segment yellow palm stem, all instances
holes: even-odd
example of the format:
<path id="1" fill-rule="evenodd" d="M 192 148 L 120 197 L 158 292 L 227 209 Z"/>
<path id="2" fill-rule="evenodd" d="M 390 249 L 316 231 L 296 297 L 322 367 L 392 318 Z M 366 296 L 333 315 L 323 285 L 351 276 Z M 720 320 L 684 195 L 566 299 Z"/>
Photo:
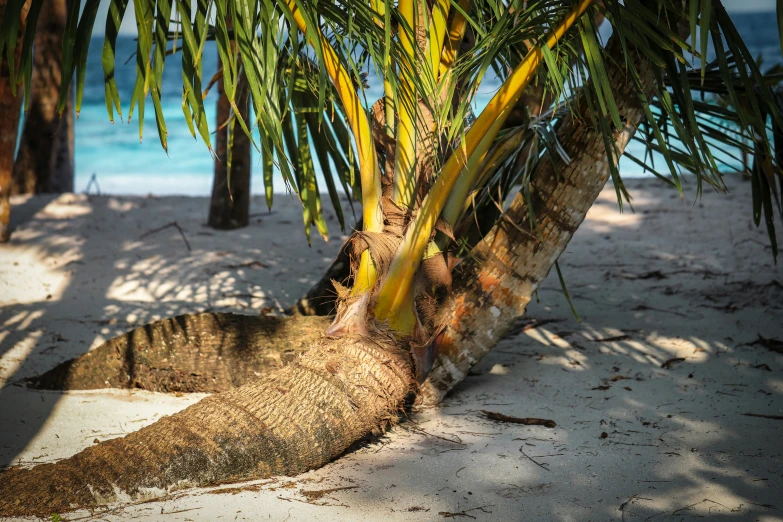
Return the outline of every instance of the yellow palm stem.
<path id="1" fill-rule="evenodd" d="M 387 135 L 393 138 L 395 127 L 395 110 L 393 86 L 388 78 L 393 72 L 393 68 L 390 57 L 387 52 L 381 65 L 384 77 L 384 104 L 385 126 Z M 372 0 L 372 5 L 374 10 L 378 15 L 375 19 L 376 24 L 383 27 L 385 23 L 386 7 L 384 0 Z"/>
<path id="2" fill-rule="evenodd" d="M 336 53 L 324 36 L 317 30 L 323 55 L 325 68 L 339 96 L 346 114 L 357 147 L 361 180 L 364 230 L 375 232 L 382 232 L 383 222 L 383 217 L 381 209 L 381 191 L 380 174 L 369 122 L 365 111 L 362 106 L 351 77 L 340 61 Z M 289 0 L 288 5 L 292 12 L 295 22 L 302 32 L 307 33 L 307 25 L 300 11 L 293 0 Z"/>
<path id="3" fill-rule="evenodd" d="M 423 202 L 416 219 L 408 228 L 391 264 L 388 274 L 379 292 L 374 316 L 382 320 L 391 320 L 403 310 L 405 299 L 429 241 L 434 226 L 461 171 L 467 167 L 474 153 L 479 160 L 473 162 L 474 173 L 514 105 L 535 74 L 536 69 L 543 59 L 543 50 L 535 45 L 507 79 L 467 133 L 461 146 L 450 156 Z M 581 0 L 569 14 L 547 38 L 546 45 L 551 49 L 557 42 L 588 8 L 594 0 Z"/>
<path id="4" fill-rule="evenodd" d="M 386 12 L 386 6 L 384 0 L 372 0 L 371 4 L 373 9 L 378 15 L 375 19 L 376 24 L 383 27 L 383 22 L 382 17 L 384 17 Z"/>
<path id="5" fill-rule="evenodd" d="M 453 227 L 461 218 L 469 207 L 472 199 L 469 195 L 477 193 L 489 180 L 491 176 L 511 155 L 522 143 L 525 133 L 521 131 L 516 131 L 501 142 L 481 161 L 478 170 L 475 164 L 480 161 L 476 154 L 471 157 L 466 168 L 462 170 L 448 197 L 442 213 L 443 218 Z M 477 175 L 470 175 L 476 171 Z"/>
<path id="6" fill-rule="evenodd" d="M 473 154 L 466 165 L 461 171 L 449 193 L 442 211 L 443 218 L 452 226 L 461 214 L 464 203 L 470 190 L 473 185 L 473 176 L 471 174 L 477 172 L 479 168 L 479 163 L 483 160 L 477 154 Z"/>
<path id="7" fill-rule="evenodd" d="M 456 57 L 457 50 L 459 47 L 466 31 L 467 23 L 463 14 L 457 9 L 449 27 L 448 40 L 444 43 L 440 60 L 440 75 L 443 76 L 452 66 Z M 471 0 L 460 0 L 459 6 L 463 11 L 467 12 L 471 4 Z"/>
<path id="8" fill-rule="evenodd" d="M 360 259 L 360 263 L 354 275 L 354 281 L 351 290 L 351 295 L 358 295 L 368 291 L 373 288 L 377 279 L 377 268 L 370 255 L 369 250 L 364 250 L 361 255 Z"/>
<path id="9" fill-rule="evenodd" d="M 396 123 L 396 145 L 393 193 L 393 201 L 402 208 L 410 208 L 415 190 L 416 126 L 416 98 L 413 83 L 416 49 L 415 31 L 418 19 L 415 2 L 420 0 L 398 0 L 398 11 L 408 27 L 399 27 L 399 37 L 402 48 L 407 58 L 406 63 L 398 63 L 401 80 L 401 88 L 397 93 L 401 95 L 397 100 L 398 119 Z"/>
<path id="10" fill-rule="evenodd" d="M 429 29 L 429 62 L 433 77 L 436 81 L 438 78 L 438 73 L 447 30 L 447 21 L 451 4 L 450 0 L 435 0 L 432 9 L 431 23 Z"/>
<path id="11" fill-rule="evenodd" d="M 395 122 L 396 140 L 396 146 L 394 172 L 393 201 L 404 210 L 411 207 L 416 184 L 415 173 L 416 151 L 416 111 L 413 90 L 408 86 L 404 86 L 399 93 L 403 94 L 398 101 L 398 118 Z"/>
<path id="12" fill-rule="evenodd" d="M 381 232 L 383 228 L 383 214 L 381 206 L 381 182 L 379 168 L 368 119 L 354 86 L 352 78 L 341 63 L 335 51 L 317 28 L 326 70 L 339 96 L 357 146 L 362 191 L 363 225 L 365 231 Z M 377 269 L 367 249 L 360 256 L 360 263 L 355 276 L 356 283 L 351 292 L 357 294 L 371 288 L 377 279 Z M 307 23 L 293 0 L 289 0 L 288 5 L 292 12 L 296 24 L 303 33 L 307 34 Z M 311 40 L 311 45 L 316 46 Z"/>

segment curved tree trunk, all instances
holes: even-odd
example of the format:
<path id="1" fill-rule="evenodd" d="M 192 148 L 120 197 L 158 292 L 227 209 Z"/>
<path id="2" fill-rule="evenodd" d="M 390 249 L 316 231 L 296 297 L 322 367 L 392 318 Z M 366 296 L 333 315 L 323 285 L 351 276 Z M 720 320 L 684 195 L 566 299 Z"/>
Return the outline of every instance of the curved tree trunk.
<path id="1" fill-rule="evenodd" d="M 208 226 L 216 229 L 227 230 L 245 227 L 249 222 L 251 171 L 251 144 L 249 139 L 236 122 L 231 138 L 233 143 L 229 143 L 229 134 L 231 106 L 224 89 L 222 76 L 218 82 L 216 158 L 214 165 L 214 177 L 208 221 Z M 236 103 L 244 120 L 249 123 L 249 91 L 244 74 L 240 74 L 237 83 Z M 229 171 L 228 158 L 229 147 L 231 147 L 231 163 Z"/>
<path id="2" fill-rule="evenodd" d="M 30 105 L 25 115 L 25 120 L 13 173 L 13 194 L 27 194 L 72 192 L 74 188 L 74 125 L 73 100 L 70 92 L 63 116 L 58 116 L 56 108 L 61 80 L 61 57 L 67 10 L 67 0 L 45 0 L 39 17 L 34 46 L 33 68 Z"/>
<path id="3" fill-rule="evenodd" d="M 0 242 L 7 242 L 10 238 L 10 214 L 11 210 L 10 197 L 12 182 L 13 167 L 23 95 L 17 91 L 17 97 L 13 95 L 10 73 L 4 52 L 0 59 Z M 19 26 L 19 40 L 16 47 L 15 63 L 19 65 L 21 53 L 21 42 L 24 30 L 27 12 L 30 2 L 28 1 L 23 9 Z M 7 0 L 0 0 L 0 13 L 5 14 Z"/>
<path id="4" fill-rule="evenodd" d="M 308 317 L 288 318 L 206 312 L 184 315 L 155 322 L 114 338 L 80 357 L 62 363 L 44 374 L 27 380 L 28 387 L 40 389 L 69 390 L 111 388 L 134 388 L 163 392 L 222 392 L 246 384 L 290 362 L 303 353 L 320 338 L 331 321 L 325 317 Z"/>
<path id="5" fill-rule="evenodd" d="M 536 289 L 549 273 L 610 177 L 609 161 L 616 163 L 645 116 L 631 76 L 623 63 L 619 39 L 613 35 L 607 46 L 607 53 L 616 60 L 606 60 L 609 83 L 625 126 L 615 132 L 614 144 L 619 155 L 609 159 L 602 137 L 594 128 L 584 95 L 580 96 L 574 112 L 567 116 L 558 130 L 558 139 L 572 161 L 566 164 L 559 155 L 548 154 L 537 163 L 530 186 L 530 201 L 543 242 L 529 220 L 530 210 L 523 195 L 518 193 L 503 217 L 455 270 L 452 297 L 439 313 L 446 328 L 439 350 L 438 360 L 422 390 L 422 401 L 435 404 L 466 375 L 470 368 L 483 358 L 501 339 L 518 318 L 522 316 Z M 655 78 L 652 65 L 634 53 L 634 63 L 646 96 L 651 99 L 654 92 Z"/>
<path id="6" fill-rule="evenodd" d="M 412 391 L 413 375 L 409 354 L 389 338 L 361 338 L 321 339 L 302 357 L 264 379 L 225 393 L 211 396 L 182 411 L 124 437 L 97 444 L 68 459 L 30 469 L 11 468 L 0 475 L 0 515 L 5 516 L 42 516 L 105 504 L 128 495 L 134 497 L 156 496 L 172 490 L 224 481 L 296 474 L 322 466 L 338 456 L 357 440 L 394 422 L 402 401 Z"/>

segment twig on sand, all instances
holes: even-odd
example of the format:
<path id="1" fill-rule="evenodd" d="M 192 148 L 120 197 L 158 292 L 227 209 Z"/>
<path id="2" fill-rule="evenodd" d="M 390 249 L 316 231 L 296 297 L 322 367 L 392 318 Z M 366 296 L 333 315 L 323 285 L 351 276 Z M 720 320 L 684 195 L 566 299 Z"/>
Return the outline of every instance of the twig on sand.
<path id="1" fill-rule="evenodd" d="M 779 353 L 783 353 L 783 342 L 776 338 L 766 338 L 757 333 L 758 337 L 756 340 L 749 343 L 744 343 L 749 346 L 759 345 L 772 351 Z"/>
<path id="2" fill-rule="evenodd" d="M 164 509 L 165 508 L 161 507 L 160 514 L 174 514 L 197 510 L 201 509 L 201 507 L 197 507 L 178 510 L 167 512 L 164 513 Z"/>
<path id="3" fill-rule="evenodd" d="M 700 504 L 705 503 L 710 503 L 715 504 L 724 508 L 730 511 L 735 511 L 730 508 L 716 501 L 706 498 L 700 501 L 683 507 L 676 510 L 672 512 L 671 516 L 674 516 L 678 514 L 683 511 L 689 510 L 694 507 Z"/>
<path id="4" fill-rule="evenodd" d="M 754 413 L 743 413 L 742 415 L 751 417 L 755 417 L 768 419 L 777 420 L 783 420 L 783 416 L 775 415 L 760 414 Z"/>
<path id="5" fill-rule="evenodd" d="M 508 330 L 504 336 L 504 339 L 513 337 L 523 332 L 543 326 L 547 324 L 555 323 L 565 321 L 565 319 L 559 318 L 551 318 L 547 319 L 526 319 L 516 323 Z"/>
<path id="6" fill-rule="evenodd" d="M 622 503 L 618 509 L 621 513 L 621 521 L 625 522 L 625 508 L 635 500 L 651 500 L 651 499 L 637 496 L 640 495 L 637 493 L 628 498 L 624 503 Z"/>
<path id="7" fill-rule="evenodd" d="M 667 310 L 651 307 L 641 304 L 632 309 L 632 311 L 654 311 L 663 313 L 667 313 L 687 318 L 688 316 L 685 314 L 671 310 Z"/>
<path id="8" fill-rule="evenodd" d="M 401 424 L 399 426 L 408 431 L 427 436 L 432 437 L 454 444 L 461 445 L 466 445 L 462 441 L 460 437 L 456 435 L 452 435 L 454 439 L 430 433 L 421 428 L 417 426 L 413 426 Z"/>
<path id="9" fill-rule="evenodd" d="M 546 464 L 543 464 L 535 460 L 524 452 L 522 448 L 520 446 L 519 450 L 522 455 L 535 464 L 543 469 L 547 470 L 545 471 L 550 471 L 548 467 L 546 467 Z"/>
<path id="10" fill-rule="evenodd" d="M 685 358 L 673 358 L 668 360 L 661 364 L 661 368 L 666 369 L 670 369 L 672 368 L 674 364 L 685 361 Z"/>
<path id="11" fill-rule="evenodd" d="M 591 340 L 588 340 L 588 342 L 614 342 L 627 340 L 632 338 L 631 337 L 630 335 L 619 335 L 617 336 L 609 337 Z"/>
<path id="12" fill-rule="evenodd" d="M 185 244 L 188 251 L 192 251 L 190 244 L 185 235 L 183 230 L 177 222 L 174 221 L 162 226 L 155 229 L 150 230 L 141 235 L 139 239 L 143 239 L 144 238 L 172 227 L 176 228 L 180 234 Z"/>
<path id="13" fill-rule="evenodd" d="M 235 264 L 227 265 L 226 269 L 227 268 L 231 269 L 244 268 L 249 268 L 258 269 L 269 268 L 267 265 L 259 261 L 250 261 L 250 262 Z"/>
<path id="14" fill-rule="evenodd" d="M 529 417 L 527 418 L 522 418 L 510 416 L 495 412 L 484 410 L 480 410 L 486 417 L 494 421 L 518 424 L 538 426 L 544 426 L 548 428 L 553 428 L 557 426 L 556 422 L 548 419 L 534 418 Z"/>
<path id="15" fill-rule="evenodd" d="M 315 501 L 320 499 L 325 496 L 335 492 L 354 489 L 358 489 L 358 486 L 348 486 L 344 487 L 340 487 L 328 489 L 318 490 L 300 490 L 300 494 L 310 501 Z"/>
<path id="16" fill-rule="evenodd" d="M 464 510 L 460 512 L 449 512 L 443 511 L 438 513 L 438 515 L 444 518 L 448 518 L 465 517 L 473 519 L 477 517 L 467 514 L 472 511 L 480 510 L 484 513 L 493 513 L 484 509 L 488 507 L 493 507 L 490 505 L 487 506 L 482 506 L 470 509 Z"/>
<path id="17" fill-rule="evenodd" d="M 84 194 L 89 195 L 90 188 L 95 184 L 97 196 L 101 196 L 101 192 L 99 184 L 97 178 L 97 174 L 93 173 L 84 191 Z"/>

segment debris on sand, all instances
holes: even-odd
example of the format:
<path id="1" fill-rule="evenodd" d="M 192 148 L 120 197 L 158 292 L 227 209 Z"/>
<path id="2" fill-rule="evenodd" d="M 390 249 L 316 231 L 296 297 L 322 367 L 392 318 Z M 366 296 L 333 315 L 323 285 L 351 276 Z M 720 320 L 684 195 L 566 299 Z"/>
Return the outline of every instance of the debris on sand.
<path id="1" fill-rule="evenodd" d="M 552 420 L 546 419 L 527 417 L 529 418 L 522 418 L 510 416 L 495 412 L 484 410 L 480 410 L 486 417 L 494 421 L 518 424 L 539 426 L 544 426 L 548 428 L 553 428 L 557 426 L 556 422 Z"/>

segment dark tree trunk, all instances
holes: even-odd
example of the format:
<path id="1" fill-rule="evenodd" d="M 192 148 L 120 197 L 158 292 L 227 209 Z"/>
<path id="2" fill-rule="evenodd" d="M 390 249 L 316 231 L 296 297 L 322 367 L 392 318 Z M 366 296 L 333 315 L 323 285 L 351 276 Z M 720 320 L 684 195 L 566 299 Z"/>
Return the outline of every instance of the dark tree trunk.
<path id="1" fill-rule="evenodd" d="M 241 228 L 249 224 L 251 166 L 251 145 L 248 136 L 243 132 L 238 123 L 234 123 L 231 165 L 229 172 L 228 157 L 229 137 L 228 129 L 233 124 L 228 121 L 231 110 L 230 103 L 224 92 L 223 79 L 219 78 L 218 83 L 217 121 L 216 156 L 213 186 L 209 213 L 208 224 L 212 228 L 226 230 Z M 248 87 L 244 75 L 240 75 L 237 87 L 236 104 L 243 119 L 249 121 Z"/>
<path id="2" fill-rule="evenodd" d="M 30 106 L 26 113 L 22 135 L 13 171 L 12 193 L 25 194 L 73 192 L 74 187 L 74 125 L 73 102 L 70 92 L 63 116 L 58 116 L 56 109 L 61 79 L 61 55 L 67 11 L 67 0 L 45 0 L 41 10 L 34 45 L 34 56 Z"/>
<path id="3" fill-rule="evenodd" d="M 11 79 L 8 64 L 4 57 L 0 57 L 0 242 L 7 242 L 10 237 L 10 195 L 12 184 L 13 165 L 18 132 L 19 121 L 23 95 L 17 91 L 17 96 L 13 96 Z M 16 47 L 15 63 L 19 64 L 21 53 L 21 41 L 25 24 L 27 11 L 29 7 L 29 2 L 22 11 L 22 19 L 19 25 L 19 40 Z M 7 0 L 0 0 L 0 13 L 5 14 Z"/>

